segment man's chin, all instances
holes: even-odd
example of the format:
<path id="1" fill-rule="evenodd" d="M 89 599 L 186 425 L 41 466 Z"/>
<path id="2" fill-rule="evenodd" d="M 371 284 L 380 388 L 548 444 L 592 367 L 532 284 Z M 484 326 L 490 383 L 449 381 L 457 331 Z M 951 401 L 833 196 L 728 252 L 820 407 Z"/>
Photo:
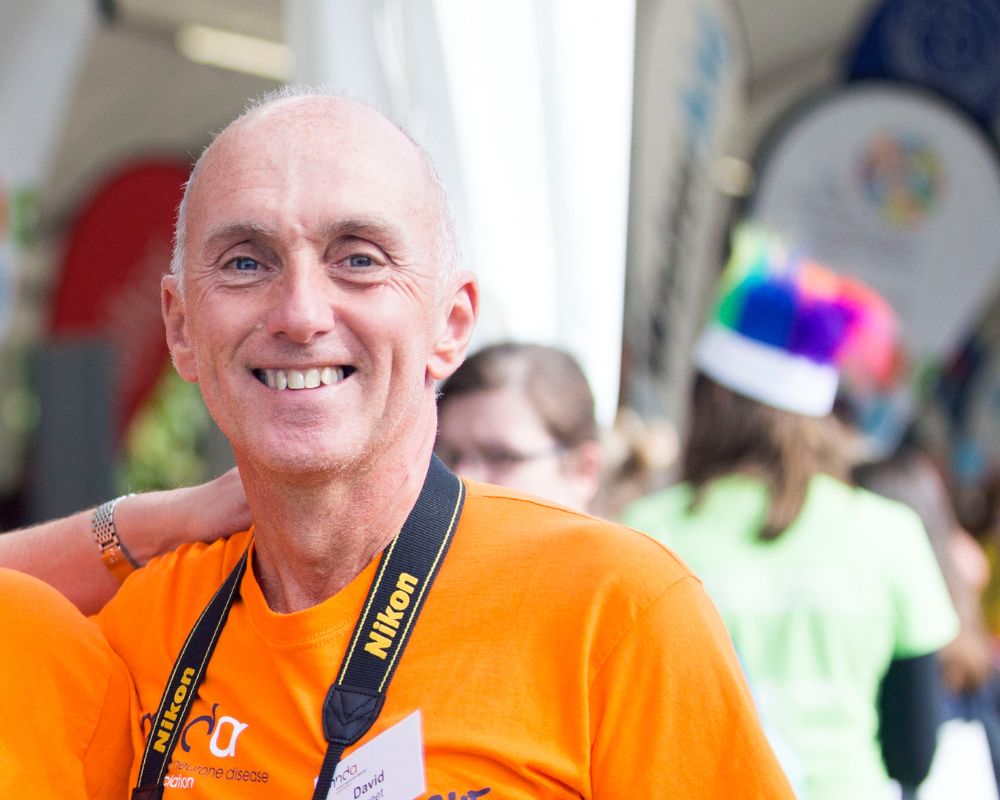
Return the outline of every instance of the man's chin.
<path id="1" fill-rule="evenodd" d="M 269 448 L 265 445 L 248 454 L 251 462 L 261 470 L 277 477 L 287 478 L 301 485 L 307 485 L 314 481 L 320 481 L 342 474 L 352 474 L 363 468 L 370 458 L 363 450 L 348 448 L 328 448 L 318 449 L 314 447 L 299 448 L 288 447 L 287 443 Z"/>

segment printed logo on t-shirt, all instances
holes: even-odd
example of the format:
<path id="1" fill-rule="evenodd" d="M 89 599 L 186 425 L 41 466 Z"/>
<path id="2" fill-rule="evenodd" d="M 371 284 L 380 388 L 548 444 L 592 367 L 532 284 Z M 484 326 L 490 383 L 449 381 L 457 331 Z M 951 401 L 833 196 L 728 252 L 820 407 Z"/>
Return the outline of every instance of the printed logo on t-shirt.
<path id="1" fill-rule="evenodd" d="M 476 800 L 491 792 L 491 788 L 487 787 L 477 790 L 470 790 L 460 795 L 454 791 L 448 791 L 447 796 L 440 794 L 431 795 L 427 800 Z"/>
<path id="2" fill-rule="evenodd" d="M 210 754 L 218 759 L 230 759 L 236 757 L 240 737 L 250 726 L 232 716 L 219 713 L 219 703 L 213 703 L 211 713 L 198 716 L 188 721 L 184 727 L 164 782 L 165 788 L 182 789 L 194 788 L 196 781 L 203 780 L 266 784 L 270 777 L 267 771 L 231 767 L 224 764 L 207 764 L 190 762 L 181 757 L 183 753 L 191 752 L 193 745 L 203 752 L 206 746 Z M 141 723 L 144 736 L 148 738 L 156 715 L 148 713 L 143 715 Z"/>
<path id="3" fill-rule="evenodd" d="M 250 726 L 229 715 L 218 716 L 219 703 L 213 703 L 210 714 L 202 715 L 188 721 L 182 731 L 179 743 L 181 751 L 190 752 L 191 744 L 195 737 L 204 736 L 208 738 L 208 746 L 211 753 L 218 758 L 235 757 L 239 736 Z M 148 731 L 154 722 L 155 714 L 148 713 L 143 715 L 141 723 L 144 737 L 148 738 Z"/>

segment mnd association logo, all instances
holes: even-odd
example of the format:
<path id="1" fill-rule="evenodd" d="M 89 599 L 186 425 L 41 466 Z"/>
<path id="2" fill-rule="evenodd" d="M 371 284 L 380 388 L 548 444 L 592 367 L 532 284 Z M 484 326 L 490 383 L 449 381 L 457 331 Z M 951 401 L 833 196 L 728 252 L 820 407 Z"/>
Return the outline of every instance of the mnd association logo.
<path id="1" fill-rule="evenodd" d="M 219 703 L 214 703 L 210 713 L 191 719 L 183 729 L 168 773 L 164 778 L 164 787 L 174 789 L 193 789 L 197 782 L 207 780 L 240 783 L 267 784 L 270 776 L 267 771 L 230 766 L 237 755 L 240 738 L 250 726 L 234 717 L 219 713 Z M 183 753 L 190 753 L 195 746 L 197 752 L 202 752 L 206 746 L 209 753 L 217 759 L 225 759 L 229 762 L 200 763 L 190 762 L 178 757 Z M 143 734 L 148 738 L 154 721 L 154 714 L 145 714 L 142 719 Z"/>
<path id="2" fill-rule="evenodd" d="M 191 743 L 199 737 L 207 737 L 209 751 L 218 758 L 235 758 L 239 737 L 250 726 L 229 715 L 218 716 L 219 703 L 214 703 L 210 714 L 202 715 L 191 720 L 184 726 L 179 743 L 182 752 L 190 752 L 192 748 Z M 148 713 L 142 716 L 142 728 L 144 737 L 148 738 L 156 714 Z"/>

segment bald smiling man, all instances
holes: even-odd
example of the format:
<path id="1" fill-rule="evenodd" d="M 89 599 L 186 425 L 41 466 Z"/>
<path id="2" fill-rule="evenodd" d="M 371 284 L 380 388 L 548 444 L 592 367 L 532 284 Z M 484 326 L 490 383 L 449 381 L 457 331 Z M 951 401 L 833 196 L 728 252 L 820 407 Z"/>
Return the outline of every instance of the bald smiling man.
<path id="1" fill-rule="evenodd" d="M 163 282 L 162 305 L 172 360 L 183 379 L 198 382 L 209 411 L 232 445 L 254 522 L 250 530 L 213 543 L 184 546 L 133 575 L 96 618 L 135 682 L 133 797 L 236 798 L 585 798 L 656 797 L 781 798 L 792 794 L 764 738 L 728 638 L 700 583 L 667 548 L 629 529 L 495 486 L 458 479 L 431 455 L 437 430 L 436 385 L 462 363 L 478 312 L 475 276 L 462 268 L 446 196 L 428 158 L 404 133 L 367 105 L 340 97 L 287 90 L 255 104 L 215 138 L 195 167 L 180 211 L 172 273 Z M 512 245 L 511 257 L 533 257 Z"/>

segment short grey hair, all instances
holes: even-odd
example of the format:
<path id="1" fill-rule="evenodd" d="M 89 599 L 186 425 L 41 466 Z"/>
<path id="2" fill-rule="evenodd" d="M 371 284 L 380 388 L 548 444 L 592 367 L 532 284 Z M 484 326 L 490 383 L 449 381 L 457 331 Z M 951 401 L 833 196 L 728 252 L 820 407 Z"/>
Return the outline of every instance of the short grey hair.
<path id="1" fill-rule="evenodd" d="M 436 256 L 440 289 L 457 273 L 461 259 L 461 251 L 452 207 L 443 183 L 430 155 L 407 131 L 393 121 L 374 103 L 367 99 L 324 87 L 313 87 L 301 85 L 287 85 L 267 92 L 249 100 L 241 114 L 213 136 L 196 161 L 184 188 L 176 217 L 170 271 L 178 280 L 178 291 L 183 291 L 183 271 L 186 254 L 186 215 L 189 197 L 208 151 L 221 134 L 259 111 L 283 100 L 316 97 L 347 99 L 366 106 L 386 119 L 404 135 L 416 149 L 423 164 L 438 211 L 440 226 L 436 237 L 437 245 Z"/>

